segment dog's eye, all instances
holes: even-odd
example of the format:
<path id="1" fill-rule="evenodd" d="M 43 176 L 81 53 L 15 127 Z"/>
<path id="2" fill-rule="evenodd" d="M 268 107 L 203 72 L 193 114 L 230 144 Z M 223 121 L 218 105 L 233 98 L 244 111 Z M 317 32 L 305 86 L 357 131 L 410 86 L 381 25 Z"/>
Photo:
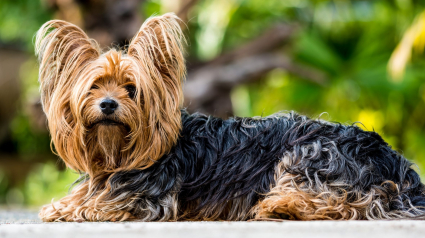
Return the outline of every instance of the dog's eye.
<path id="1" fill-rule="evenodd" d="M 99 89 L 100 88 L 96 85 L 94 85 L 89 89 L 91 90 L 95 89 Z"/>
<path id="2" fill-rule="evenodd" d="M 134 98 L 135 96 L 136 91 L 136 87 L 132 85 L 126 85 L 125 88 L 127 91 L 130 98 Z"/>

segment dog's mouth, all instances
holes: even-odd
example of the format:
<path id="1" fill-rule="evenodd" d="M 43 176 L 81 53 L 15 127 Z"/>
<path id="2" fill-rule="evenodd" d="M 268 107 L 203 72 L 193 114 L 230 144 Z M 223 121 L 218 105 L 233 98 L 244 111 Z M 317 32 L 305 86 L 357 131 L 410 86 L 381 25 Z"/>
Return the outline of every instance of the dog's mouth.
<path id="1" fill-rule="evenodd" d="M 97 125 L 106 126 L 123 126 L 127 128 L 128 127 L 127 125 L 120 121 L 108 118 L 106 119 L 100 119 L 96 121 L 90 125 L 89 126 L 90 129 Z"/>
<path id="2" fill-rule="evenodd" d="M 99 120 L 96 124 L 106 125 L 110 126 L 108 125 L 125 125 L 121 122 L 110 119 L 102 119 L 104 120 Z"/>

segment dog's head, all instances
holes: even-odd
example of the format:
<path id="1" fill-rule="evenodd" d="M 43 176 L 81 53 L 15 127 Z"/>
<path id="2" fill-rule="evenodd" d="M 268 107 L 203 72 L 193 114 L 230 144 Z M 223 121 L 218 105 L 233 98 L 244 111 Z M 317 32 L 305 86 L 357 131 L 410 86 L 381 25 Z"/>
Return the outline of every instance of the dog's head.
<path id="1" fill-rule="evenodd" d="M 47 116 L 49 129 L 52 137 L 52 142 L 57 153 L 70 168 L 92 174 L 108 171 L 114 171 L 149 167 L 176 143 L 181 127 L 182 84 L 185 74 L 185 67 L 183 55 L 183 37 L 177 18 L 173 13 L 147 19 L 130 43 L 126 53 L 112 49 L 105 53 L 101 52 L 96 42 L 88 37 L 80 28 L 64 21 L 55 20 L 45 23 L 37 33 L 35 46 L 40 65 L 39 76 L 43 109 Z"/>

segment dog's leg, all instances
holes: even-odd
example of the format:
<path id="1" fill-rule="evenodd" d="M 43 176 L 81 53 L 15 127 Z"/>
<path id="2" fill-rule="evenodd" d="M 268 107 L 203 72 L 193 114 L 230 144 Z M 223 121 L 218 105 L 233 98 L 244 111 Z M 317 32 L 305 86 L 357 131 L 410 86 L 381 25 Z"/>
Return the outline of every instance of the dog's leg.
<path id="1" fill-rule="evenodd" d="M 61 221 L 74 221 L 78 222 L 85 221 L 121 221 L 135 219 L 135 217 L 128 211 L 130 207 L 131 202 L 126 200 L 127 201 L 104 201 L 101 196 L 97 195 L 93 196 L 88 199 L 86 198 L 88 191 L 88 184 L 83 184 L 74 189 L 70 195 L 66 196 L 58 201 L 44 206 L 41 210 L 39 214 L 40 219 L 46 222 Z"/>
<path id="2" fill-rule="evenodd" d="M 177 200 L 177 193 L 173 192 L 160 197 L 155 203 L 150 198 L 142 196 L 139 194 L 132 195 L 128 192 L 124 191 L 117 196 L 111 197 L 110 189 L 103 189 L 99 191 L 92 196 L 88 196 L 88 185 L 85 183 L 74 189 L 70 195 L 66 196 L 57 202 L 50 204 L 44 206 L 39 214 L 39 218 L 46 222 L 61 221 L 119 221 L 131 220 L 152 221 L 173 221 L 177 220 L 178 203 Z"/>
<path id="3" fill-rule="evenodd" d="M 68 195 L 56 202 L 43 206 L 39 214 L 39 218 L 45 222 L 62 221 L 84 221 L 85 219 L 81 217 L 76 216 L 75 213 L 76 209 L 82 204 L 84 196 L 87 192 L 87 185 L 83 184 L 74 189 L 71 194 Z"/>
<path id="4" fill-rule="evenodd" d="M 315 179 L 289 173 L 287 170 L 297 164 L 306 157 L 311 156 L 311 153 L 318 153 L 310 148 L 313 148 L 309 146 L 304 149 L 304 153 L 290 152 L 286 153 L 276 168 L 275 175 L 275 184 L 265 198 L 252 210 L 256 219 L 269 219 L 310 220 L 329 220 L 352 219 L 361 219 L 364 215 L 367 208 L 375 196 L 373 192 L 369 194 L 363 194 L 359 192 L 351 191 L 345 191 L 342 185 L 335 181 L 335 184 L 323 183 Z"/>
<path id="5" fill-rule="evenodd" d="M 338 192 L 332 191 L 318 193 L 313 190 L 303 189 L 301 184 L 296 184 L 293 174 L 286 174 L 278 181 L 278 185 L 274 187 L 258 205 L 255 209 L 255 219 L 273 218 L 295 220 L 323 220 L 358 219 L 371 201 L 373 196 L 363 196 L 355 203 L 349 203 L 347 200 L 347 194 L 342 191 Z"/>
<path id="6" fill-rule="evenodd" d="M 45 205 L 42 209 L 39 215 L 40 219 L 46 222 L 61 221 L 75 222 L 90 221 L 115 221 L 134 220 L 135 218 L 130 212 L 123 210 L 106 211 L 99 206 L 98 208 L 94 207 L 86 206 L 80 206 L 72 203 L 67 203 L 63 200 L 69 200 L 66 196 L 65 198 L 59 201 L 51 204 Z"/>
<path id="7" fill-rule="evenodd" d="M 68 203 L 67 204 L 66 200 L 71 200 L 68 195 L 59 201 L 43 206 L 39 214 L 39 218 L 43 221 L 45 222 L 64 221 L 79 221 L 79 219 L 75 217 L 75 219 L 72 215 L 75 210 L 76 206 L 74 204 Z"/>
<path id="8" fill-rule="evenodd" d="M 388 157 L 387 160 L 394 159 L 398 164 L 394 165 L 401 171 L 402 183 L 396 183 L 397 177 L 388 175 L 386 181 L 384 176 L 375 176 L 380 171 L 378 166 L 367 161 L 359 162 L 355 160 L 349 160 L 342 155 L 334 143 L 317 142 L 297 147 L 291 152 L 287 152 L 276 167 L 275 178 L 275 183 L 265 197 L 254 209 L 254 214 L 256 219 L 273 218 L 304 220 L 316 220 L 329 219 L 333 220 L 366 219 L 372 220 L 379 219 L 392 219 L 425 217 L 425 210 L 423 204 L 424 198 L 423 185 L 419 185 L 419 177 L 409 166 L 405 159 L 397 157 L 397 153 L 391 153 L 395 158 Z M 351 167 L 345 166 L 350 163 Z"/>
<path id="9" fill-rule="evenodd" d="M 306 187 L 302 184 L 297 184 L 293 175 L 285 174 L 281 179 L 280 183 L 275 187 L 266 196 L 254 209 L 255 219 L 266 219 L 271 218 L 276 219 L 303 220 L 362 220 L 415 218 L 424 215 L 423 207 L 415 207 L 411 200 L 405 196 L 392 181 L 387 181 L 378 186 L 374 186 L 371 190 L 366 193 L 358 191 L 347 191 L 340 189 L 332 189 L 331 186 L 323 186 L 320 188 Z M 399 206 L 404 203 L 406 209 L 400 210 L 390 208 L 396 204 Z"/>

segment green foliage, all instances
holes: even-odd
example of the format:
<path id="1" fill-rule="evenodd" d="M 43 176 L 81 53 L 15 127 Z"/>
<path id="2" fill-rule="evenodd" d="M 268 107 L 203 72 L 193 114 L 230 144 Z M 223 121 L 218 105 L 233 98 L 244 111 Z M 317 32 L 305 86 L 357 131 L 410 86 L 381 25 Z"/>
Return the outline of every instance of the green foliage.
<path id="1" fill-rule="evenodd" d="M 52 15 L 50 11 L 45 8 L 46 1 L 32 0 L 2 0 L 0 3 L 0 42 L 5 42 L 12 44 L 21 45 L 31 52 L 33 51 L 32 39 L 35 33 L 43 23 L 51 19 Z"/>
<path id="2" fill-rule="evenodd" d="M 49 145 L 50 141 L 50 138 L 47 133 L 41 133 L 36 131 L 32 128 L 30 124 L 30 117 L 22 112 L 18 112 L 18 115 L 14 119 L 11 126 L 12 128 L 13 138 L 17 146 L 18 153 L 22 155 L 44 154 L 49 153 L 50 149 Z"/>
<path id="3" fill-rule="evenodd" d="M 20 77 L 22 84 L 22 92 L 20 100 L 21 106 L 11 124 L 12 136 L 16 145 L 17 151 L 20 155 L 25 155 L 44 154 L 50 153 L 50 138 L 47 132 L 43 130 L 38 132 L 35 125 L 31 125 L 30 116 L 31 118 L 30 108 L 39 98 L 38 83 L 37 79 L 38 75 L 38 65 L 33 57 L 31 58 L 23 64 L 20 69 Z"/>
<path id="4" fill-rule="evenodd" d="M 4 195 L 6 195 L 8 188 L 8 180 L 4 172 L 0 168 L 0 195 L 2 195 L 4 196 L 0 196 L 0 204 L 4 204 L 6 201 L 5 202 L 6 197 Z"/>
<path id="5" fill-rule="evenodd" d="M 161 11 L 161 4 L 159 0 L 150 0 L 152 1 L 147 1 L 143 6 L 141 13 L 141 15 L 146 16 L 158 15 Z"/>
<path id="6" fill-rule="evenodd" d="M 35 168 L 31 174 L 28 177 L 23 190 L 24 192 L 25 202 L 28 204 L 40 206 L 49 202 L 53 199 L 56 201 L 68 194 L 68 191 L 71 187 L 72 182 L 76 180 L 79 176 L 77 173 L 68 169 L 64 171 L 58 171 L 56 166 L 51 163 L 41 164 Z"/>

